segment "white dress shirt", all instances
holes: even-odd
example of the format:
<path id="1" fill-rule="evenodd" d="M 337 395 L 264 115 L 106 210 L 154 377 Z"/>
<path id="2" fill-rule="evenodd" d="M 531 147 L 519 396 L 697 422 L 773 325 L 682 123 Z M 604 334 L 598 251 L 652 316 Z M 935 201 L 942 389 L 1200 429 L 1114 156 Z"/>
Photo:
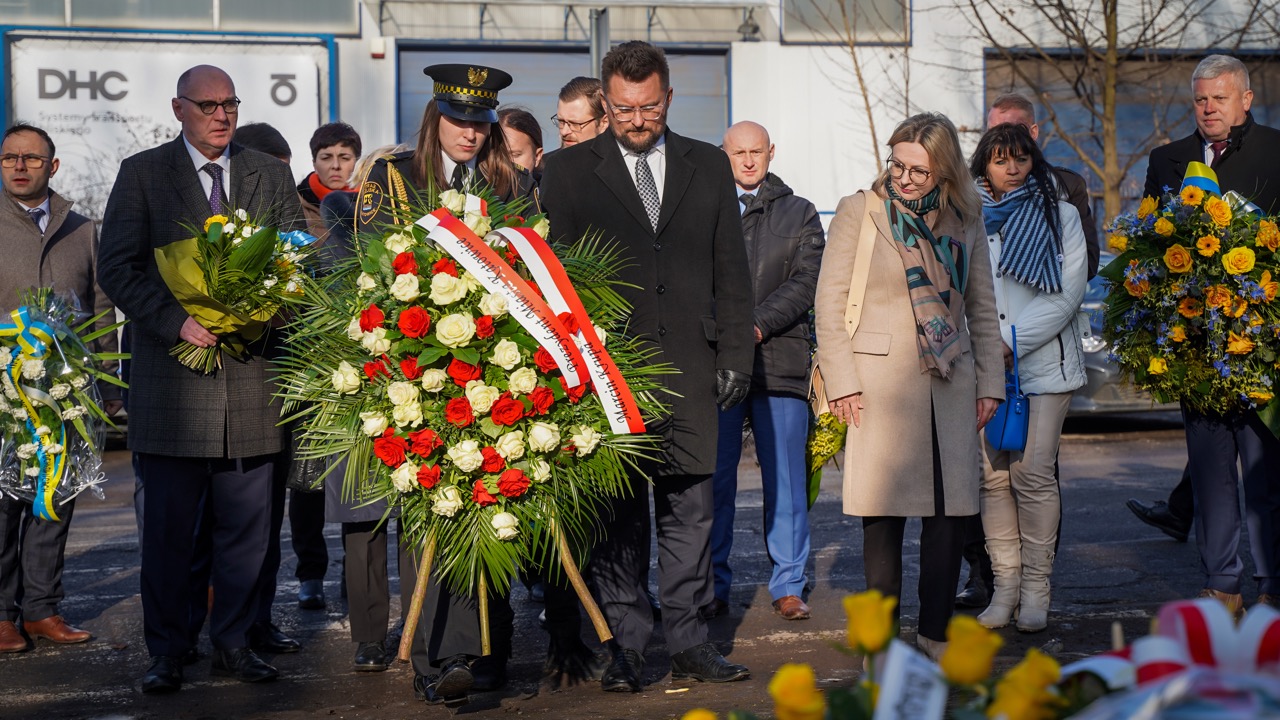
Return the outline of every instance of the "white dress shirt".
<path id="1" fill-rule="evenodd" d="M 15 201 L 19 208 L 30 215 L 30 211 L 37 209 L 43 210 L 43 214 L 38 223 L 39 231 L 42 235 L 46 232 L 50 219 L 51 206 L 50 203 L 50 197 L 47 193 L 45 197 L 40 205 L 30 207 L 20 202 Z"/>
<path id="2" fill-rule="evenodd" d="M 228 202 L 232 203 L 231 192 L 229 146 L 223 150 L 222 155 L 215 160 L 208 159 L 189 142 L 184 134 L 183 139 L 196 171 L 198 179 L 199 177 L 206 199 L 212 194 L 213 180 L 211 175 L 201 169 L 210 162 L 214 162 L 223 168 L 223 189 L 227 196 Z"/>
<path id="3" fill-rule="evenodd" d="M 646 158 L 655 182 L 660 204 L 663 198 L 665 181 L 665 136 L 660 136 L 657 143 Z M 624 161 L 627 167 L 629 176 L 634 185 L 636 176 L 636 164 L 639 159 L 640 155 L 629 150 L 619 142 L 619 148 L 622 152 Z"/>
<path id="4" fill-rule="evenodd" d="M 458 163 L 454 160 L 446 153 L 441 151 L 442 165 L 446 184 L 450 183 L 454 170 Z M 464 187 L 469 188 L 473 187 L 476 170 L 477 155 L 465 164 Z"/>

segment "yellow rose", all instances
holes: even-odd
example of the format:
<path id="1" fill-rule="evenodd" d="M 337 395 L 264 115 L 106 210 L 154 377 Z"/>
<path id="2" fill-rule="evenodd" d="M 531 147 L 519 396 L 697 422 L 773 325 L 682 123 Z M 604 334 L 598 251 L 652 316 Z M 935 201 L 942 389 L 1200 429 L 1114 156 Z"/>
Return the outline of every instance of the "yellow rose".
<path id="1" fill-rule="evenodd" d="M 1126 280 L 1124 284 L 1127 292 L 1133 297 L 1140 298 L 1144 296 L 1150 287 L 1150 282 L 1146 278 L 1139 281 Z"/>
<path id="2" fill-rule="evenodd" d="M 1020 662 L 1011 669 L 1000 681 L 998 685 L 1008 684 L 1017 686 L 1044 689 L 1057 682 L 1060 676 L 1060 667 L 1057 661 L 1050 656 L 1035 648 L 1031 648 Z"/>
<path id="3" fill-rule="evenodd" d="M 848 638 L 850 647 L 856 651 L 871 655 L 880 652 L 896 632 L 894 614 L 898 601 L 897 597 L 885 597 L 877 590 L 870 590 L 854 595 L 846 596 L 843 601 L 848 623 Z"/>
<path id="4" fill-rule="evenodd" d="M 1154 231 L 1161 236 L 1167 237 L 1173 234 L 1175 230 L 1175 225 L 1167 219 L 1162 217 L 1157 220 L 1154 225 Z"/>
<path id="5" fill-rule="evenodd" d="M 1175 342 L 1184 342 L 1187 336 L 1184 328 L 1180 325 L 1176 325 L 1169 331 L 1169 339 Z"/>
<path id="6" fill-rule="evenodd" d="M 947 647 L 940 660 L 940 666 L 947 679 L 952 683 L 965 685 L 983 682 L 990 676 L 993 658 L 996 652 L 1003 644 L 1002 638 L 978 623 L 976 619 L 968 615 L 954 615 L 947 628 Z"/>
<path id="7" fill-rule="evenodd" d="M 825 714 L 825 699 L 821 692 L 817 690 L 814 673 L 810 665 L 789 663 L 781 666 L 770 681 L 768 690 L 775 703 L 774 716 L 780 720 L 821 720 Z"/>
<path id="8" fill-rule="evenodd" d="M 717 714 L 707 709 L 698 708 L 686 712 L 681 718 L 681 720 L 717 720 L 718 718 Z"/>
<path id="9" fill-rule="evenodd" d="M 1157 207 L 1157 200 L 1152 197 L 1144 197 L 1140 203 L 1137 213 L 1138 217 L 1144 219 L 1156 211 Z"/>
<path id="10" fill-rule="evenodd" d="M 1215 236 L 1203 236 L 1197 240 L 1196 245 L 1198 252 L 1203 256 L 1209 257 L 1216 253 L 1220 248 L 1220 240 Z"/>
<path id="11" fill-rule="evenodd" d="M 1197 206 L 1204 200 L 1204 191 L 1198 187 L 1193 185 L 1189 185 L 1182 188 L 1180 195 L 1181 199 L 1184 205 L 1193 206 Z"/>
<path id="12" fill-rule="evenodd" d="M 994 700 L 986 709 L 986 716 L 994 720 L 1050 720 L 1056 716 L 1053 706 L 1054 696 L 1043 690 L 1011 686 L 997 689 Z"/>
<path id="13" fill-rule="evenodd" d="M 1231 308 L 1233 293 L 1228 289 L 1221 285 L 1214 285 L 1207 290 L 1205 294 L 1205 305 L 1212 307 L 1217 307 L 1224 310 L 1228 310 Z"/>
<path id="14" fill-rule="evenodd" d="M 1272 393 L 1264 391 L 1252 391 L 1248 393 L 1248 397 L 1260 406 L 1269 402 L 1273 397 Z"/>
<path id="15" fill-rule="evenodd" d="M 1240 318 L 1246 311 L 1248 307 L 1248 301 L 1244 298 L 1237 295 L 1232 297 L 1229 308 L 1223 309 L 1231 318 Z"/>
<path id="16" fill-rule="evenodd" d="M 1255 342 L 1250 339 L 1246 336 L 1238 334 L 1234 332 L 1229 332 L 1228 343 L 1226 352 L 1230 354 L 1242 355 L 1252 352 L 1255 347 Z"/>
<path id="17" fill-rule="evenodd" d="M 1231 223 L 1232 213 L 1230 206 L 1225 201 L 1218 197 L 1211 197 L 1204 202 L 1203 208 L 1217 226 L 1224 227 Z"/>
<path id="18" fill-rule="evenodd" d="M 1108 247 L 1112 252 L 1119 253 L 1126 252 L 1128 239 L 1125 235 L 1113 234 L 1108 237 Z"/>
<path id="19" fill-rule="evenodd" d="M 204 230 L 207 234 L 211 226 L 215 223 L 225 226 L 229 220 L 226 216 L 219 214 L 208 217 L 204 224 Z"/>
<path id="20" fill-rule="evenodd" d="M 1277 227 L 1276 223 L 1268 220 L 1260 220 L 1259 227 L 1255 239 L 1255 245 L 1261 247 L 1265 247 L 1274 253 L 1280 245 L 1280 228 Z"/>
<path id="21" fill-rule="evenodd" d="M 1254 268 L 1255 262 L 1255 254 L 1252 249 L 1245 247 L 1237 247 L 1226 253 L 1222 258 L 1222 263 L 1227 272 L 1232 275 L 1242 275 L 1248 273 Z"/>
<path id="22" fill-rule="evenodd" d="M 1267 302 L 1273 301 L 1280 290 L 1280 282 L 1273 281 L 1270 271 L 1264 271 L 1258 285 L 1263 289 Z"/>
<path id="23" fill-rule="evenodd" d="M 1150 374 L 1155 375 L 1164 374 L 1167 370 L 1167 362 L 1162 358 L 1154 357 L 1150 359 L 1147 371 Z"/>
<path id="24" fill-rule="evenodd" d="M 1176 273 L 1184 273 L 1189 271 L 1192 266 L 1192 258 L 1189 250 L 1180 244 L 1174 244 L 1167 249 L 1164 255 L 1164 262 L 1170 271 Z"/>

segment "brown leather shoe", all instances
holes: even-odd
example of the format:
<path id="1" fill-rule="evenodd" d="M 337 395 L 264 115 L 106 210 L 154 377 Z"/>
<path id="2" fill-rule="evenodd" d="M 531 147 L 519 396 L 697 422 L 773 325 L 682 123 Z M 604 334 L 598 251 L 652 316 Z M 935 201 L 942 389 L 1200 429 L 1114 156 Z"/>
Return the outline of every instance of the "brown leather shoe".
<path id="1" fill-rule="evenodd" d="M 1205 588 L 1200 591 L 1196 598 L 1212 598 L 1222 602 L 1234 619 L 1238 621 L 1243 615 L 1243 602 L 1241 594 L 1231 594 L 1215 590 L 1209 588 Z"/>
<path id="2" fill-rule="evenodd" d="M 12 653 L 23 652 L 28 649 L 28 644 L 26 639 L 17 628 L 14 622 L 10 621 L 0 621 L 0 653 Z"/>
<path id="3" fill-rule="evenodd" d="M 776 600 L 772 604 L 775 612 L 783 618 L 787 620 L 798 620 L 809 619 L 810 615 L 810 609 L 807 605 L 799 596 L 789 595 Z"/>
<path id="4" fill-rule="evenodd" d="M 70 626 L 58 615 L 54 615 L 42 620 L 23 623 L 23 628 L 33 641 L 39 638 L 44 638 L 58 644 L 73 644 L 86 642 L 92 637 L 91 633 Z"/>

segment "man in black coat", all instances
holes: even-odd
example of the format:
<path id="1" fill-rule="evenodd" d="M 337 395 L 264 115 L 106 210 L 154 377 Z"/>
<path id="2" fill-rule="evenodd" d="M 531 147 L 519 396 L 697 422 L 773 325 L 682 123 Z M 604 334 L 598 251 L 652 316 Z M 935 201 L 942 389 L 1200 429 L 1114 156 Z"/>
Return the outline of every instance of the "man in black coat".
<path id="1" fill-rule="evenodd" d="M 1237 455 L 1242 463 L 1250 544 L 1257 567 L 1260 603 L 1277 604 L 1280 600 L 1280 526 L 1266 509 L 1280 506 L 1280 484 L 1275 476 L 1280 463 L 1280 443 L 1261 422 L 1254 410 L 1223 416 L 1207 416 L 1183 406 L 1190 459 L 1181 480 L 1167 500 L 1147 505 L 1130 498 L 1127 505 L 1141 520 L 1184 542 L 1193 524 L 1207 582 L 1201 595 L 1221 598 L 1233 611 L 1241 609 L 1240 579 L 1244 567 L 1237 553 L 1240 527 Z M 1217 176 L 1221 190 L 1237 192 L 1269 214 L 1280 210 L 1280 130 L 1256 124 L 1249 112 L 1253 96 L 1246 67 L 1236 58 L 1213 54 L 1199 63 L 1192 76 L 1196 130 L 1191 135 L 1151 151 L 1143 195 L 1159 199 L 1180 189 L 1189 162 L 1208 163 Z"/>
<path id="2" fill-rule="evenodd" d="M 812 329 L 810 319 L 825 238 L 816 208 L 768 170 L 775 151 L 765 128 L 753 122 L 740 122 L 728 129 L 721 146 L 730 159 L 742 214 L 743 232 L 754 293 L 753 317 L 755 348 L 751 391 L 744 403 L 721 413 L 714 485 L 715 510 L 711 544 L 715 599 L 702 613 L 709 618 L 727 611 L 732 578 L 729 558 L 732 546 L 738 465 L 741 457 L 743 422 L 750 418 L 762 477 L 766 546 L 773 567 L 769 587 L 775 611 L 786 620 L 808 619 L 810 611 L 802 596 L 806 584 L 805 567 L 810 549 L 806 444 L 811 413 L 807 401 Z"/>
<path id="3" fill-rule="evenodd" d="M 275 339 L 252 343 L 252 357 L 245 362 L 226 358 L 217 373 L 202 376 L 180 364 L 168 351 L 180 340 L 211 348 L 217 339 L 185 310 L 160 276 L 153 250 L 186 238 L 211 215 L 243 209 L 258 223 L 288 231 L 306 227 L 290 172 L 279 160 L 231 143 L 240 104 L 231 78 L 219 68 L 199 65 L 182 73 L 171 105 L 183 131 L 175 140 L 125 159 L 105 210 L 98 269 L 98 283 L 132 322 L 129 439 L 145 489 L 141 590 L 146 641 L 153 663 L 142 681 L 143 693 L 173 692 L 182 686 L 182 660 L 192 648 L 188 620 L 194 536 L 192 526 L 202 499 L 212 505 L 213 583 L 215 591 L 210 621 L 214 672 L 252 682 L 275 679 L 277 672 L 248 648 L 248 633 L 257 612 L 258 584 L 270 530 L 272 475 L 279 451 L 285 448 L 285 430 L 278 426 L 281 402 L 273 397 L 269 359 Z"/>
<path id="4" fill-rule="evenodd" d="M 650 541 L 647 483 L 652 479 L 660 555 L 658 580 L 665 637 L 672 656 L 673 677 L 722 682 L 747 678 L 748 668 L 728 663 L 707 639 L 707 628 L 698 611 L 712 601 L 709 542 L 712 519 L 712 474 L 715 468 L 717 404 L 726 409 L 740 402 L 749 388 L 752 363 L 751 288 L 732 173 L 726 156 L 714 146 L 680 136 L 665 127 L 672 96 L 667 62 L 661 50 L 636 40 L 614 48 L 602 62 L 603 94 L 610 116 L 610 131 L 548 157 L 541 188 L 553 235 L 568 242 L 594 230 L 621 244 L 630 262 L 621 273 L 619 290 L 633 308 L 628 331 L 659 351 L 655 361 L 673 364 L 681 373 L 660 376 L 675 394 L 663 397 L 672 412 L 648 428 L 664 437 L 660 458 L 632 479 L 633 495 L 616 502 L 606 538 L 594 555 L 593 565 L 599 599 L 615 638 L 612 661 L 601 681 L 605 691 L 638 691 L 642 689 L 643 655 L 654 621 L 646 596 Z M 558 620 L 548 589 L 548 623 Z"/>

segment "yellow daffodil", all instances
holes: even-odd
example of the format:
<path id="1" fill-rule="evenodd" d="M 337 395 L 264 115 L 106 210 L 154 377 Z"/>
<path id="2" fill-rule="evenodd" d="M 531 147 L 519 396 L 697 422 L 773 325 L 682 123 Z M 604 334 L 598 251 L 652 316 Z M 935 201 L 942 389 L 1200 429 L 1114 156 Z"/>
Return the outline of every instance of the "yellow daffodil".
<path id="1" fill-rule="evenodd" d="M 1192 258 L 1190 252 L 1183 245 L 1175 243 L 1167 249 L 1164 255 L 1164 262 L 1170 271 L 1176 273 L 1184 273 L 1190 270 L 1192 266 Z"/>
<path id="2" fill-rule="evenodd" d="M 1196 243 L 1196 247 L 1200 255 L 1207 257 L 1214 255 L 1220 248 L 1220 241 L 1218 237 L 1210 235 L 1206 235 L 1199 238 Z"/>
<path id="3" fill-rule="evenodd" d="M 779 720 L 822 720 L 825 713 L 825 697 L 816 687 L 815 674 L 808 664 L 783 664 L 770 681 L 768 690 L 775 703 L 774 715 Z"/>
<path id="4" fill-rule="evenodd" d="M 990 676 L 994 655 L 1003 643 L 1003 639 L 997 634 L 982 626 L 974 617 L 967 615 L 954 615 L 949 624 L 946 632 L 948 643 L 939 663 L 943 673 L 950 682 L 963 685 L 976 684 L 984 681 Z"/>
<path id="5" fill-rule="evenodd" d="M 1232 275 L 1242 275 L 1251 271 L 1255 264 L 1255 254 L 1252 249 L 1245 247 L 1237 247 L 1224 254 L 1222 258 L 1222 263 L 1227 272 Z"/>
<path id="6" fill-rule="evenodd" d="M 1148 374 L 1157 375 L 1167 373 L 1167 362 L 1162 358 L 1154 357 L 1149 360 L 1149 365 L 1147 369 Z"/>
<path id="7" fill-rule="evenodd" d="M 1175 325 L 1169 332 L 1169 339 L 1175 342 L 1184 342 L 1187 337 L 1185 328 L 1179 325 Z"/>
<path id="8" fill-rule="evenodd" d="M 1275 252 L 1280 244 L 1280 230 L 1275 222 L 1268 220 L 1260 220 L 1259 227 L 1255 239 L 1255 245 L 1259 247 L 1264 247 L 1273 252 Z"/>
<path id="9" fill-rule="evenodd" d="M 204 224 L 204 231 L 207 233 L 212 225 L 215 223 L 225 226 L 229 219 L 223 215 L 217 214 L 209 217 Z"/>
<path id="10" fill-rule="evenodd" d="M 1230 206 L 1225 201 L 1218 197 L 1210 197 L 1204 202 L 1203 209 L 1208 214 L 1215 224 L 1221 227 L 1225 227 L 1230 224 L 1232 213 Z"/>
<path id="11" fill-rule="evenodd" d="M 1229 332 L 1228 341 L 1226 352 L 1229 354 L 1241 355 L 1251 353 L 1255 347 L 1256 343 L 1248 337 L 1234 332 Z"/>
<path id="12" fill-rule="evenodd" d="M 718 720 L 717 714 L 707 709 L 698 708 L 686 712 L 681 718 L 681 720 Z"/>
<path id="13" fill-rule="evenodd" d="M 1175 230 L 1174 224 L 1167 219 L 1162 217 L 1157 220 L 1154 225 L 1154 231 L 1161 236 L 1167 237 L 1173 234 Z"/>
<path id="14" fill-rule="evenodd" d="M 856 651 L 868 654 L 874 654 L 882 651 L 895 633 L 894 611 L 898 602 L 897 597 L 885 597 L 877 590 L 871 590 L 846 597 L 843 601 L 848 623 L 848 638 L 850 647 Z"/>
<path id="15" fill-rule="evenodd" d="M 1060 698 L 1048 690 L 1060 678 L 1060 668 L 1055 659 L 1032 647 L 1022 661 L 996 683 L 994 702 L 987 708 L 987 718 L 1010 720 L 1037 720 L 1055 717 L 1055 706 L 1061 703 Z"/>
<path id="16" fill-rule="evenodd" d="M 1127 248 L 1128 239 L 1125 235 L 1113 234 L 1108 237 L 1108 247 L 1112 252 L 1119 253 L 1125 252 Z"/>
<path id="17" fill-rule="evenodd" d="M 1139 218 L 1144 219 L 1156 211 L 1157 207 L 1157 200 L 1152 197 L 1144 197 L 1140 203 L 1137 213 Z"/>

